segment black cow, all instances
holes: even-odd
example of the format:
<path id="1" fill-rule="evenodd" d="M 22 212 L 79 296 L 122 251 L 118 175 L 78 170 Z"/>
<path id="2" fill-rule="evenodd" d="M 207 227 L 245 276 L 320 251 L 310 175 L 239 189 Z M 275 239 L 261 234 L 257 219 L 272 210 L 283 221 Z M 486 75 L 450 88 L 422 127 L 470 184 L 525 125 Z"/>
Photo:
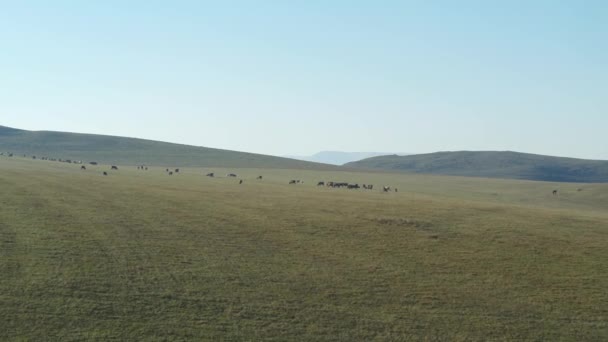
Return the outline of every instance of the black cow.
<path id="1" fill-rule="evenodd" d="M 167 174 L 172 175 L 173 175 L 173 172 L 171 171 Z"/>
<path id="2" fill-rule="evenodd" d="M 290 179 L 289 184 L 296 184 L 296 180 L 291 180 Z"/>
<path id="3" fill-rule="evenodd" d="M 88 164 L 93 165 L 98 165 L 98 163 L 96 162 L 91 162 Z"/>
<path id="4" fill-rule="evenodd" d="M 205 175 L 208 177 L 214 177 L 214 173 L 209 173 Z"/>
<path id="5" fill-rule="evenodd" d="M 109 175 L 108 174 L 108 173 L 104 171 L 103 174 L 105 176 Z"/>
<path id="6" fill-rule="evenodd" d="M 258 180 L 262 180 L 263 178 L 261 175 L 256 178 Z"/>
<path id="7" fill-rule="evenodd" d="M 555 195 L 559 194 L 558 193 L 558 191 L 557 190 L 553 190 L 552 194 Z"/>
<path id="8" fill-rule="evenodd" d="M 324 186 L 325 184 L 325 182 L 323 181 L 319 181 L 317 185 L 318 186 Z"/>
<path id="9" fill-rule="evenodd" d="M 239 182 L 239 184 L 242 184 L 243 182 L 242 178 Z"/>
<path id="10" fill-rule="evenodd" d="M 396 192 L 398 192 L 398 189 L 396 188 L 393 190 Z"/>
<path id="11" fill-rule="evenodd" d="M 357 184 L 348 184 L 347 187 L 349 189 L 358 189 L 361 187 Z"/>
<path id="12" fill-rule="evenodd" d="M 389 192 L 391 190 L 390 186 L 383 186 L 383 191 L 385 192 Z"/>
<path id="13" fill-rule="evenodd" d="M 230 173 L 225 176 L 229 177 L 237 177 L 237 175 L 232 173 Z"/>
<path id="14" fill-rule="evenodd" d="M 111 170 L 118 170 L 118 167 L 113 165 L 111 166 Z"/>
<path id="15" fill-rule="evenodd" d="M 81 168 L 81 170 L 86 170 L 86 166 L 82 165 Z"/>
<path id="16" fill-rule="evenodd" d="M 176 168 L 175 171 L 175 173 L 179 173 L 180 169 L 178 168 Z"/>

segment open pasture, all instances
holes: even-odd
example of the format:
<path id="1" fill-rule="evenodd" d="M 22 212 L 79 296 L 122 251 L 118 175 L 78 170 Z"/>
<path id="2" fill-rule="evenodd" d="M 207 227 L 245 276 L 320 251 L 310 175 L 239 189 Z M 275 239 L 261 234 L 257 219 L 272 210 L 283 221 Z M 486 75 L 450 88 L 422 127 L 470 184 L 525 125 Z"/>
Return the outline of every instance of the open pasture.
<path id="1" fill-rule="evenodd" d="M 78 165 L 0 157 L 0 340 L 146 339 L 151 340 L 425 340 L 608 340 L 608 185 L 556 183 L 361 172 L 246 169 L 180 168 L 180 172 L 169 177 L 162 166 L 141 171 L 130 165 L 111 172 L 109 165 L 87 166 L 86 172 Z M 320 180 L 374 184 L 373 191 L 316 187 Z M 399 192 L 381 193 L 382 185 L 399 188 Z M 290 179 L 304 180 L 303 184 L 288 185 Z M 236 178 L 222 177 L 228 173 L 238 174 Z M 204 177 L 210 171 L 221 177 Z"/>

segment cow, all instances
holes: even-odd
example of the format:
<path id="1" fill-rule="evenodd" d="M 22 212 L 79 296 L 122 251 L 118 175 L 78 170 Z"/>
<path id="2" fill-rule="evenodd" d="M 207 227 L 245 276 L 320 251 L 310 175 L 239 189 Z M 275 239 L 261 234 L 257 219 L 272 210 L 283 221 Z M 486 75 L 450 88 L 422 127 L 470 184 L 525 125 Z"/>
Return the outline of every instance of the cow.
<path id="1" fill-rule="evenodd" d="M 317 185 L 318 186 L 324 186 L 325 184 L 325 182 L 323 181 L 319 181 Z"/>
<path id="2" fill-rule="evenodd" d="M 559 194 L 558 193 L 558 190 L 553 190 L 552 194 L 555 195 Z"/>
<path id="3" fill-rule="evenodd" d="M 237 177 L 237 175 L 232 173 L 230 173 L 225 176 L 229 177 Z"/>
<path id="4" fill-rule="evenodd" d="M 390 186 L 383 186 L 383 192 L 389 192 L 391 190 Z"/>
<path id="5" fill-rule="evenodd" d="M 169 169 L 167 167 L 166 172 L 169 172 Z"/>
<path id="6" fill-rule="evenodd" d="M 118 170 L 118 167 L 113 165 L 111 166 L 111 170 Z"/>
<path id="7" fill-rule="evenodd" d="M 145 168 L 145 171 L 149 170 L 148 169 L 147 165 Z"/>
<path id="8" fill-rule="evenodd" d="M 396 188 L 393 190 L 396 192 L 398 192 L 398 189 Z"/>
<path id="9" fill-rule="evenodd" d="M 361 187 L 357 184 L 348 184 L 347 187 L 349 189 L 358 189 Z"/>
<path id="10" fill-rule="evenodd" d="M 263 178 L 261 175 L 256 178 L 258 180 L 262 180 Z"/>
<path id="11" fill-rule="evenodd" d="M 168 175 L 173 175 L 173 172 L 171 171 L 169 171 Z"/>
<path id="12" fill-rule="evenodd" d="M 90 165 L 98 165 L 98 163 L 94 161 L 93 162 L 89 162 Z"/>
<path id="13" fill-rule="evenodd" d="M 239 184 L 242 184 L 243 182 L 242 178 L 240 181 L 239 179 Z"/>
<path id="14" fill-rule="evenodd" d="M 205 175 L 208 177 L 214 177 L 214 173 L 209 173 Z"/>
<path id="15" fill-rule="evenodd" d="M 81 168 L 81 170 L 86 170 L 86 166 L 82 165 Z"/>
<path id="16" fill-rule="evenodd" d="M 103 174 L 105 176 L 109 175 L 108 174 L 108 173 L 104 171 Z"/>
<path id="17" fill-rule="evenodd" d="M 178 168 L 176 168 L 175 171 L 175 173 L 179 173 L 180 169 Z"/>
<path id="18" fill-rule="evenodd" d="M 289 184 L 296 184 L 296 180 L 291 180 L 290 179 Z"/>

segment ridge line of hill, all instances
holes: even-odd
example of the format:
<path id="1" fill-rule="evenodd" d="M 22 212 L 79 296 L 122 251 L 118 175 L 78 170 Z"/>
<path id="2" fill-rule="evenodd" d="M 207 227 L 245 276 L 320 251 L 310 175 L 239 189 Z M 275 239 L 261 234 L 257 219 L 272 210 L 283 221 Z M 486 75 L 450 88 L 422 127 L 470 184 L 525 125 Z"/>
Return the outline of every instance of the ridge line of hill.
<path id="1" fill-rule="evenodd" d="M 374 157 L 355 162 L 347 163 L 342 166 L 361 169 L 444 175 L 495 178 L 535 180 L 536 181 L 571 182 L 595 183 L 608 182 L 608 161 L 602 160 L 592 160 L 541 155 L 509 151 L 457 151 L 455 152 L 441 152 L 404 156 L 391 155 Z"/>
<path id="2" fill-rule="evenodd" d="M 4 126 L 0 126 L 0 151 L 10 152 L 32 156 L 90 161 L 109 164 L 170 166 L 174 165 L 184 167 L 234 167 L 339 170 L 340 166 L 335 166 L 266 155 L 190 145 L 137 138 L 93 134 L 50 131 L 29 131 Z"/>

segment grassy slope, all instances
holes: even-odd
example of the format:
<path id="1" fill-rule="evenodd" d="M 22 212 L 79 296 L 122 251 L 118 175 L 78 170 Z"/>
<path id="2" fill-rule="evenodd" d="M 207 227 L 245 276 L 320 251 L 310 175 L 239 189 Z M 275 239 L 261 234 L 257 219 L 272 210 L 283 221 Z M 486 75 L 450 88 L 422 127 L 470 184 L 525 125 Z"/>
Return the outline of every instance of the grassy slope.
<path id="1" fill-rule="evenodd" d="M 588 184 L 578 193 L 579 184 L 560 184 L 561 196 L 547 195 L 556 184 L 446 177 L 284 170 L 235 170 L 246 181 L 240 186 L 235 179 L 202 177 L 206 170 L 188 169 L 171 177 L 154 168 L 146 173 L 124 167 L 104 178 L 100 173 L 107 165 L 80 172 L 77 166 L 40 161 L 0 158 L 0 339 L 113 339 L 384 340 L 428 339 L 453 340 L 608 340 L 608 268 L 608 185 Z M 318 188 L 312 184 L 323 178 L 398 186 L 398 194 Z M 289 178 L 302 178 L 306 183 L 294 187 L 285 183 Z M 262 172 L 264 181 L 252 179 Z"/>
<path id="2" fill-rule="evenodd" d="M 270 156 L 217 149 L 176 144 L 139 139 L 98 135 L 42 131 L 25 131 L 0 126 L 0 151 L 62 159 L 81 160 L 86 162 L 95 161 L 102 163 L 129 165 L 154 165 L 184 167 L 191 166 L 261 167 L 274 168 L 334 169 L 334 167 L 326 165 Z"/>
<path id="3" fill-rule="evenodd" d="M 608 182 L 608 161 L 601 161 L 566 158 L 511 152 L 497 152 L 493 151 L 483 152 L 475 152 L 464 151 L 460 152 L 443 152 L 406 156 L 384 156 L 369 158 L 361 161 L 346 164 L 346 166 L 370 169 L 378 169 L 416 173 L 500 178 L 566 182 Z"/>

